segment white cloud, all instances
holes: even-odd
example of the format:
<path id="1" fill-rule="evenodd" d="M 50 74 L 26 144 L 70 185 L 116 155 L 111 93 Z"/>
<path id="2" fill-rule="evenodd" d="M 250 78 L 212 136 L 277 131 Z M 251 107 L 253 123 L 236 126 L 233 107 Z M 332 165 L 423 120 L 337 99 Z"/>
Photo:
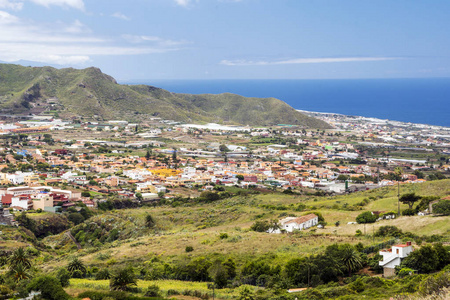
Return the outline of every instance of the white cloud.
<path id="1" fill-rule="evenodd" d="M 331 63 L 354 62 L 384 61 L 391 60 L 403 59 L 398 57 L 342 57 L 338 58 L 302 58 L 285 60 L 273 61 L 263 61 L 241 60 L 232 60 L 234 61 L 226 60 L 221 60 L 220 64 L 231 66 L 243 66 L 274 65 L 297 64 L 325 63 Z"/>
<path id="2" fill-rule="evenodd" d="M 156 44 L 162 47 L 169 47 L 167 48 L 188 44 L 190 43 L 184 40 L 176 41 L 168 39 L 164 39 L 156 36 L 134 35 L 122 35 L 122 38 L 131 43 L 136 44 L 142 44 L 146 43 L 147 44 L 151 43 L 152 44 Z"/>
<path id="3" fill-rule="evenodd" d="M 130 19 L 129 17 L 119 12 L 117 12 L 111 15 L 111 16 L 122 20 L 129 21 Z"/>
<path id="4" fill-rule="evenodd" d="M 65 32 L 70 33 L 78 34 L 81 33 L 88 33 L 92 31 L 85 25 L 78 20 L 75 20 L 73 23 L 66 27 L 64 28 Z"/>
<path id="5" fill-rule="evenodd" d="M 81 10 L 84 10 L 85 6 L 83 0 L 29 0 L 36 4 L 41 5 L 47 7 L 54 5 L 64 7 L 70 7 Z"/>
<path id="6" fill-rule="evenodd" d="M 19 19 L 17 17 L 10 14 L 6 12 L 2 11 L 0 11 L 0 25 L 4 25 L 8 24 L 17 23 Z"/>
<path id="7" fill-rule="evenodd" d="M 191 1 L 189 0 L 175 0 L 175 3 L 180 6 L 187 7 Z"/>
<path id="8" fill-rule="evenodd" d="M 12 0 L 0 0 L 0 8 L 16 10 L 21 10 L 23 7 L 23 2 Z"/>
<path id="9" fill-rule="evenodd" d="M 174 41 L 158 37 L 146 36 L 135 36 L 129 35 L 118 40 L 113 38 L 103 38 L 94 36 L 88 27 L 77 20 L 71 24 L 57 23 L 44 26 L 23 20 L 4 11 L 0 11 L 0 60 L 10 62 L 25 60 L 54 64 L 71 65 L 83 64 L 91 60 L 92 56 L 127 55 L 137 55 L 157 53 L 179 50 L 180 46 L 186 42 L 180 41 Z"/>

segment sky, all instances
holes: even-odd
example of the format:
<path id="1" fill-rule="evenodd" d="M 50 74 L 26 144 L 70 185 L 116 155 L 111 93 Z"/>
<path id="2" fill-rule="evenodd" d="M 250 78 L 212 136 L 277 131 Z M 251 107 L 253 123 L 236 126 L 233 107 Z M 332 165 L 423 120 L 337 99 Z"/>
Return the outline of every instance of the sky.
<path id="1" fill-rule="evenodd" d="M 450 0 L 387 0 L 206 0 L 0 0 L 0 61 L 28 65 L 81 68 L 96 66 L 119 81 L 174 79 L 333 79 L 362 78 L 413 78 L 450 77 Z"/>

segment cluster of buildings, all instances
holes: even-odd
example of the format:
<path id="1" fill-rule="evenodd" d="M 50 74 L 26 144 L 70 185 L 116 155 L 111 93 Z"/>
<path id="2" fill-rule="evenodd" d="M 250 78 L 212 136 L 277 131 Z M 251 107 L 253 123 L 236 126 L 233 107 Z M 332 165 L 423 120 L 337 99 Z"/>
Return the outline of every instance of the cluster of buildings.
<path id="1" fill-rule="evenodd" d="M 439 151 L 444 155 L 448 155 L 450 132 L 448 128 L 398 123 L 390 121 L 322 114 L 321 118 L 335 126 L 333 131 L 307 130 L 280 124 L 275 128 L 259 128 L 216 125 L 183 125 L 154 119 L 155 124 L 131 124 L 125 121 L 77 123 L 64 122 L 60 120 L 34 120 L 8 124 L 4 123 L 0 126 L 4 133 L 13 133 L 15 129 L 29 129 L 45 127 L 49 130 L 69 130 L 79 132 L 92 131 L 97 134 L 106 130 L 112 139 L 61 139 L 51 140 L 53 147 L 49 147 L 49 137 L 38 131 L 21 138 L 4 145 L 0 159 L 0 184 L 4 186 L 25 186 L 35 189 L 40 187 L 39 193 L 29 193 L 29 199 L 10 199 L 5 205 L 25 208 L 46 207 L 36 203 L 38 195 L 44 195 L 41 186 L 63 185 L 77 191 L 86 190 L 100 194 L 116 193 L 123 197 L 151 200 L 157 199 L 170 188 L 202 186 L 207 190 L 215 184 L 227 185 L 277 187 L 285 189 L 311 188 L 333 193 L 341 193 L 375 188 L 398 183 L 388 177 L 397 167 L 410 170 L 401 174 L 402 182 L 417 183 L 425 181 L 412 172 L 425 168 L 445 171 L 450 169 L 448 164 L 426 164 L 419 160 L 397 159 L 386 157 L 372 157 L 360 151 L 356 144 L 391 149 L 408 148 L 418 151 Z M 189 146 L 184 145 L 178 149 L 166 146 L 168 139 L 178 142 L 187 136 L 193 136 Z M 236 136 L 241 142 L 236 144 L 211 141 L 214 136 L 230 136 Z M 143 157 L 130 154 L 129 148 L 148 148 L 152 152 Z M 260 143 L 265 139 L 281 141 L 276 144 Z M 360 139 L 357 143 L 350 141 L 354 135 Z M 12 194 L 5 192 L 6 200 Z"/>

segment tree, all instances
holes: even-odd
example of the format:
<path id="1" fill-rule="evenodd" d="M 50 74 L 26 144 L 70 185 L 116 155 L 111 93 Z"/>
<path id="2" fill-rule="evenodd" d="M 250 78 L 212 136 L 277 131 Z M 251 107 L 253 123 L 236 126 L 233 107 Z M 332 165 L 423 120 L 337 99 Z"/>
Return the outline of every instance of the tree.
<path id="1" fill-rule="evenodd" d="M 89 191 L 83 191 L 81 194 L 82 197 L 90 197 L 91 195 Z"/>
<path id="2" fill-rule="evenodd" d="M 435 214 L 439 214 L 446 215 L 444 216 L 450 215 L 450 200 L 441 200 L 440 202 L 433 204 L 433 213 Z"/>
<path id="3" fill-rule="evenodd" d="M 352 246 L 350 245 L 345 245 L 345 246 L 342 252 L 342 257 L 341 259 L 343 264 L 344 264 L 348 271 L 349 277 L 351 276 L 351 272 L 355 270 L 358 270 L 362 265 L 362 261 L 358 251 Z"/>
<path id="4" fill-rule="evenodd" d="M 135 197 L 140 201 L 142 201 L 143 198 L 142 193 L 138 192 L 136 194 L 135 192 Z"/>
<path id="5" fill-rule="evenodd" d="M 21 263 L 16 264 L 10 268 L 9 274 L 13 276 L 14 280 L 14 281 L 18 282 L 25 279 L 29 279 L 30 277 L 29 268 L 28 268 Z"/>
<path id="6" fill-rule="evenodd" d="M 113 274 L 110 280 L 110 288 L 113 290 L 128 291 L 131 287 L 132 286 L 137 286 L 137 280 L 136 276 L 133 271 L 132 268 L 124 268 L 119 270 L 116 274 Z"/>
<path id="7" fill-rule="evenodd" d="M 424 245 L 419 249 L 417 249 L 409 254 L 402 262 L 401 266 L 410 268 L 416 270 L 420 273 L 429 273 L 435 271 L 438 267 L 439 263 L 439 259 L 437 255 L 436 251 L 432 246 L 428 245 Z"/>
<path id="8" fill-rule="evenodd" d="M 77 258 L 75 258 L 68 264 L 67 269 L 72 275 L 75 271 L 79 271 L 83 274 L 87 273 L 86 272 L 86 268 L 83 262 Z"/>
<path id="9" fill-rule="evenodd" d="M 356 218 L 357 223 L 363 224 L 368 223 L 373 223 L 376 221 L 377 217 L 377 216 L 372 214 L 369 210 L 358 215 Z"/>
<path id="10" fill-rule="evenodd" d="M 213 263 L 213 265 L 208 269 L 209 273 L 213 280 L 216 287 L 220 289 L 226 287 L 226 286 L 228 282 L 228 276 L 227 271 L 223 265 L 219 260 L 218 260 Z"/>
<path id="11" fill-rule="evenodd" d="M 222 152 L 228 152 L 230 151 L 226 145 L 222 144 L 219 146 L 219 150 Z"/>
<path id="12" fill-rule="evenodd" d="M 57 273 L 56 277 L 60 283 L 62 287 L 66 287 L 69 285 L 70 279 L 70 274 L 66 268 L 60 268 Z"/>
<path id="13" fill-rule="evenodd" d="M 66 300 L 70 299 L 69 295 L 65 292 L 60 283 L 55 277 L 47 276 L 40 276 L 42 277 L 37 277 L 32 280 L 27 286 L 28 292 L 37 291 L 41 292 L 40 297 L 47 300 Z"/>
<path id="14" fill-rule="evenodd" d="M 267 221 L 262 221 L 258 220 L 249 228 L 252 230 L 258 232 L 265 232 L 270 229 L 271 224 Z"/>
<path id="15" fill-rule="evenodd" d="M 82 214 L 81 214 L 77 212 L 75 213 L 70 213 L 68 216 L 68 220 L 74 224 L 75 225 L 77 225 L 83 222 L 85 219 Z"/>
<path id="16" fill-rule="evenodd" d="M 348 176 L 340 174 L 337 178 L 338 181 L 344 181 L 348 179 Z"/>
<path id="17" fill-rule="evenodd" d="M 406 193 L 408 194 L 404 194 L 400 197 L 399 201 L 403 203 L 403 204 L 407 204 L 409 207 L 409 209 L 412 209 L 415 202 L 419 201 L 422 198 L 414 193 Z"/>
<path id="18" fill-rule="evenodd" d="M 148 161 L 151 157 L 151 154 L 149 148 L 146 152 L 145 157 Z"/>
<path id="19" fill-rule="evenodd" d="M 10 269 L 14 269 L 17 266 L 21 265 L 22 268 L 29 269 L 31 268 L 31 263 L 27 256 L 26 252 L 25 252 L 24 248 L 19 248 L 13 252 L 8 261 Z"/>

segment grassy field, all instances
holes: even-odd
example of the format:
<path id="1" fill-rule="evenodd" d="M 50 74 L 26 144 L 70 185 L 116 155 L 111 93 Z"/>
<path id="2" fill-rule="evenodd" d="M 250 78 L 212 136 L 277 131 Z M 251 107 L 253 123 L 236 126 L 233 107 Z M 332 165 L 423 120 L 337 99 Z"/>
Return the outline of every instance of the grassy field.
<path id="1" fill-rule="evenodd" d="M 145 293 L 145 291 L 149 286 L 154 285 L 159 286 L 162 296 L 167 296 L 168 290 L 177 291 L 180 295 L 186 291 L 198 291 L 204 294 L 208 294 L 211 298 L 213 295 L 213 290 L 208 288 L 206 282 L 190 282 L 174 280 L 156 280 L 154 281 L 138 280 L 137 287 L 142 291 L 141 294 Z M 109 280 L 101 280 L 79 279 L 71 279 L 69 288 L 66 290 L 75 297 L 80 291 L 93 290 L 109 291 Z M 215 289 L 215 299 L 234 299 L 239 293 L 238 289 L 223 288 L 225 289 Z M 255 289 L 255 286 L 250 288 Z"/>

